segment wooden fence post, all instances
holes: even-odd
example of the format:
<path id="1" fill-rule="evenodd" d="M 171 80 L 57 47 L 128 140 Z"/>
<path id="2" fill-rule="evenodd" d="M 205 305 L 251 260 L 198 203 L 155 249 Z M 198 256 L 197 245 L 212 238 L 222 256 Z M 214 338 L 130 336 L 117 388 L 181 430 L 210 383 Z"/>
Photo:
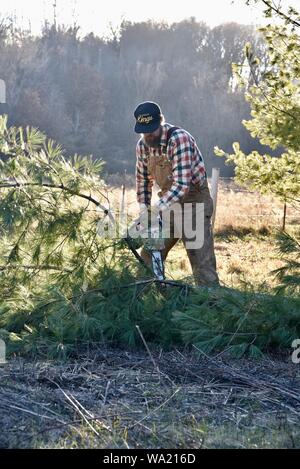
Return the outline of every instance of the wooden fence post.
<path id="1" fill-rule="evenodd" d="M 285 231 L 286 221 L 287 205 L 288 204 L 284 203 L 283 217 L 282 226 L 282 230 Z"/>

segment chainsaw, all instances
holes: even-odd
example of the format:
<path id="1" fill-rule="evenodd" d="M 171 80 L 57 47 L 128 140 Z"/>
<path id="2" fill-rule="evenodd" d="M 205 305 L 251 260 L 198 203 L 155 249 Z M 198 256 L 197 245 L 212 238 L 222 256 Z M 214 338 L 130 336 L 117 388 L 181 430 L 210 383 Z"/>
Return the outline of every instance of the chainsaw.
<path id="1" fill-rule="evenodd" d="M 162 222 L 161 213 L 157 217 L 156 224 L 155 222 L 153 227 L 151 223 L 149 228 L 149 223 L 145 223 L 140 217 L 132 224 L 128 230 L 127 235 L 130 239 L 134 238 L 136 242 L 135 245 L 138 248 L 143 245 L 151 255 L 152 270 L 155 277 L 160 281 L 165 280 L 165 276 L 163 258 L 162 252 L 165 246 L 163 237 L 162 236 Z"/>

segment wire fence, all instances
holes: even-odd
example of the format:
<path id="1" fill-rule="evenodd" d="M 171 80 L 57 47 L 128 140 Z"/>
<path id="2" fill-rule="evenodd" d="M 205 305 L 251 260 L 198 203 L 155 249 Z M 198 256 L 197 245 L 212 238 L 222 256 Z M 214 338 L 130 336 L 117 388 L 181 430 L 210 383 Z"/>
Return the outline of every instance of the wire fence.
<path id="1" fill-rule="evenodd" d="M 234 225 L 243 221 L 248 221 L 256 220 L 264 223 L 264 224 L 280 226 L 284 229 L 286 224 L 296 225 L 300 223 L 300 204 L 284 204 L 274 197 L 267 195 L 263 195 L 256 191 L 252 191 L 240 186 L 234 181 L 233 177 L 220 177 L 219 181 L 216 218 L 217 225 L 230 223 L 230 217 L 233 221 Z M 127 195 L 131 195 L 127 199 L 127 206 L 132 207 L 137 206 L 135 190 L 135 176 L 132 174 L 117 174 L 119 173 L 105 176 L 106 185 L 112 190 L 109 192 L 114 193 L 116 189 L 121 189 L 125 184 Z M 208 178 L 209 185 L 211 186 L 211 178 Z M 157 192 L 154 186 L 154 195 Z M 241 193 L 241 198 L 238 197 Z"/>

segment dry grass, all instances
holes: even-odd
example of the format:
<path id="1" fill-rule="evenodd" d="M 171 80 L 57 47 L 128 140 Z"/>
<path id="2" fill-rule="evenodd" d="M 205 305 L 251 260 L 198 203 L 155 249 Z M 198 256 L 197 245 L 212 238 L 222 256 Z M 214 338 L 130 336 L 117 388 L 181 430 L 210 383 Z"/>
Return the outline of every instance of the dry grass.
<path id="1" fill-rule="evenodd" d="M 215 237 L 215 250 L 219 275 L 222 284 L 232 287 L 238 287 L 243 282 L 251 283 L 255 286 L 260 286 L 263 282 L 266 287 L 275 286 L 274 276 L 269 273 L 282 265 L 276 252 L 273 235 L 276 230 L 281 229 L 283 214 L 283 204 L 273 197 L 249 192 L 237 186 L 230 180 L 220 180 L 216 217 L 214 229 Z M 182 243 L 180 242 L 170 251 L 166 265 L 166 274 L 168 278 L 177 280 L 185 278 L 192 282 L 192 271 Z M 128 175 L 126 181 L 126 199 L 129 216 L 135 218 L 138 212 L 134 183 L 134 178 Z M 116 176 L 108 181 L 112 184 L 108 188 L 108 196 L 114 207 L 121 199 L 121 186 L 125 181 L 120 177 Z M 286 230 L 293 231 L 300 221 L 300 212 L 291 206 L 287 206 L 287 219 Z M 157 187 L 154 191 L 153 200 L 157 200 Z"/>
<path id="2" fill-rule="evenodd" d="M 300 447 L 300 437 L 297 425 L 300 414 L 300 399 L 296 390 L 299 385 L 299 369 L 287 358 L 276 358 L 269 356 L 262 360 L 235 360 L 227 358 L 212 360 L 200 355 L 195 351 L 176 350 L 172 352 L 152 351 L 155 368 L 146 351 L 109 350 L 102 347 L 73 358 L 65 364 L 46 362 L 35 363 L 16 360 L 9 362 L 7 366 L 0 369 L 0 422 L 1 426 L 0 447 L 37 448 L 213 448 Z"/>

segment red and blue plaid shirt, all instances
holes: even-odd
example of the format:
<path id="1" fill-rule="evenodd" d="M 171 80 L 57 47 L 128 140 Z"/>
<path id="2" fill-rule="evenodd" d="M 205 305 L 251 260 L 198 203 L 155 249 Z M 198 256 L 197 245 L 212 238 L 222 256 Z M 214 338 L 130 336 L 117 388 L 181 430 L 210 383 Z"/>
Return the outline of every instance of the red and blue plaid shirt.
<path id="1" fill-rule="evenodd" d="M 138 203 L 143 204 L 150 205 L 151 201 L 152 189 L 154 181 L 149 171 L 148 166 L 149 155 L 161 156 L 164 149 L 168 159 L 172 165 L 172 186 L 160 199 L 158 203 L 159 208 L 163 209 L 182 198 L 189 190 L 191 184 L 202 184 L 207 179 L 204 162 L 200 151 L 192 135 L 182 129 L 178 129 L 173 132 L 170 138 L 166 149 L 168 129 L 173 126 L 165 122 L 162 126 L 162 132 L 160 146 L 156 148 L 151 148 L 147 146 L 142 138 L 137 142 L 136 151 L 136 183 L 137 199 Z"/>

